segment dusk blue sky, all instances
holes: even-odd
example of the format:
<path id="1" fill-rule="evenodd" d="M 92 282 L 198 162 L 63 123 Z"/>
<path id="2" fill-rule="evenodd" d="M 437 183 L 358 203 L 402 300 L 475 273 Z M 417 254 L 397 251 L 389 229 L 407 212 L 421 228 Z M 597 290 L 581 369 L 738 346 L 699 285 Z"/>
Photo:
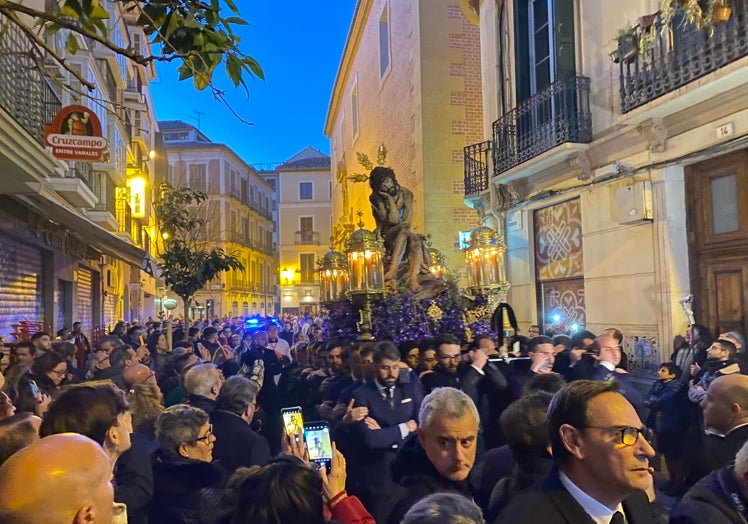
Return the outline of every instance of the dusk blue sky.
<path id="1" fill-rule="evenodd" d="M 251 25 L 241 28 L 242 50 L 257 60 L 264 69 L 265 81 L 248 78 L 249 98 L 241 87 L 236 90 L 226 77 L 223 65 L 218 68 L 214 77 L 218 86 L 227 90 L 227 98 L 236 112 L 255 125 L 249 126 L 242 123 L 222 104 L 214 100 L 208 91 L 196 92 L 191 79 L 179 83 L 175 65 L 159 64 L 157 71 L 159 78 L 150 85 L 158 120 L 179 119 L 197 126 L 197 111 L 204 113 L 200 117 L 200 128 L 212 141 L 226 143 L 249 164 L 280 163 L 310 145 L 329 155 L 329 140 L 322 134 L 333 85 L 357 0 L 305 0 L 288 4 L 263 0 L 237 2 L 241 15 Z"/>

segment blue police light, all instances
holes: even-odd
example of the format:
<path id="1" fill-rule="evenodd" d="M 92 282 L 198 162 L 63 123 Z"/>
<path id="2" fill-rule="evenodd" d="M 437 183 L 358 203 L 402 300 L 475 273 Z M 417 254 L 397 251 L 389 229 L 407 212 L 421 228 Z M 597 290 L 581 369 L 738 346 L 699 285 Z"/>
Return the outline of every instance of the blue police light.
<path id="1" fill-rule="evenodd" d="M 260 324 L 260 320 L 256 318 L 247 318 L 245 321 L 245 325 L 250 328 L 254 328 L 259 326 Z"/>
<path id="2" fill-rule="evenodd" d="M 558 314 L 554 314 L 552 317 L 553 322 L 555 323 L 559 323 L 561 320 L 561 316 Z"/>
<path id="3" fill-rule="evenodd" d="M 575 323 L 572 323 L 570 326 L 570 331 L 573 332 L 577 332 L 579 329 L 579 324 Z"/>

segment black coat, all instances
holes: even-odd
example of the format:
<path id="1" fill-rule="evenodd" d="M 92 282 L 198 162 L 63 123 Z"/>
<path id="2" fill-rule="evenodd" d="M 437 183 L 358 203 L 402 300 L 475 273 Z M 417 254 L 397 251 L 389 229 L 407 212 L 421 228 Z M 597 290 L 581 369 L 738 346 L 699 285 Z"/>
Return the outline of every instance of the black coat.
<path id="1" fill-rule="evenodd" d="M 735 478 L 733 466 L 730 465 L 714 471 L 695 484 L 671 510 L 670 519 L 670 524 L 699 524 L 703 523 L 716 524 L 744 524 L 748 518 L 748 501 L 744 496 Z M 738 506 L 742 506 L 742 517 Z"/>
<path id="2" fill-rule="evenodd" d="M 215 400 L 199 395 L 189 395 L 186 399 L 186 403 L 192 406 L 204 410 L 209 416 L 215 409 Z"/>
<path id="3" fill-rule="evenodd" d="M 154 494 L 149 511 L 150 523 L 189 524 L 211 524 L 220 520 L 233 508 L 222 507 L 221 500 L 223 495 L 224 471 L 217 464 L 171 456 L 159 450 L 153 455 L 152 461 L 154 480 Z"/>
<path id="4" fill-rule="evenodd" d="M 270 451 L 267 441 L 261 436 L 251 429 L 249 424 L 237 414 L 218 409 L 211 413 L 210 418 L 216 440 L 213 451 L 213 459 L 218 460 L 229 476 L 239 467 L 247 467 L 255 465 L 261 466 L 267 463 L 271 458 Z"/>
<path id="5" fill-rule="evenodd" d="M 150 443 L 148 438 L 144 435 L 136 433 L 130 433 L 131 447 L 120 456 L 115 464 L 114 473 L 114 498 L 115 502 L 123 503 L 127 506 L 128 524 L 148 523 L 147 508 L 152 498 L 154 490 L 154 484 L 150 456 Z"/>
<path id="6" fill-rule="evenodd" d="M 535 487 L 523 493 L 514 496 L 509 504 L 491 524 L 541 523 L 546 524 L 594 524 L 593 520 L 565 488 L 560 480 L 558 470 L 554 467 L 547 477 Z M 660 521 L 656 516 L 656 508 L 649 502 L 645 493 L 638 490 L 623 501 L 623 508 L 625 513 L 627 524 L 656 524 Z"/>
<path id="7" fill-rule="evenodd" d="M 399 524 L 406 513 L 419 500 L 432 493 L 456 493 L 472 499 L 472 493 L 469 479 L 459 482 L 442 477 L 429 460 L 416 435 L 412 435 L 401 448 L 392 464 L 392 477 L 399 487 L 396 497 L 391 504 L 392 508 L 388 517 L 384 522 L 388 524 Z"/>
<path id="8" fill-rule="evenodd" d="M 742 446 L 748 439 L 748 424 L 737 428 L 730 432 L 724 437 L 712 434 L 708 434 L 704 436 L 704 445 L 695 451 L 696 457 L 696 463 L 693 478 L 696 479 L 703 477 L 715 469 L 721 468 L 727 465 L 734 460 L 735 456 Z"/>

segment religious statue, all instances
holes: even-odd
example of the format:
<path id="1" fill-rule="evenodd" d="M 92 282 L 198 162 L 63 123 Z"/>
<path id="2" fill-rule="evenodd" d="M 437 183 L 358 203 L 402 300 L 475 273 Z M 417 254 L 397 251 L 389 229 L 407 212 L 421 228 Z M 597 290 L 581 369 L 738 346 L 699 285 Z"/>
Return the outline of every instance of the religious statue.
<path id="1" fill-rule="evenodd" d="M 415 292 L 420 290 L 419 274 L 430 275 L 429 266 L 429 258 L 427 248 L 421 236 L 411 230 L 411 224 L 413 212 L 413 192 L 400 186 L 392 169 L 382 166 L 378 166 L 370 171 L 369 182 L 372 191 L 369 197 L 376 226 L 375 231 L 382 236 L 389 261 L 384 277 L 386 281 L 397 281 L 402 278 L 410 290 Z M 405 267 L 400 271 L 402 262 Z"/>

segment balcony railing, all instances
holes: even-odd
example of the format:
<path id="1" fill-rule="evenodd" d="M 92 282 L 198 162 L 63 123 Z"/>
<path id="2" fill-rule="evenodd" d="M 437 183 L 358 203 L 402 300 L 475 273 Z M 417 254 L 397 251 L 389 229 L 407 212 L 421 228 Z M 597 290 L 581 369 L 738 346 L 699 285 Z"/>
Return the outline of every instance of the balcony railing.
<path id="1" fill-rule="evenodd" d="M 119 225 L 118 232 L 129 234 L 132 239 L 133 237 L 133 222 L 131 208 L 129 202 L 123 198 L 116 199 L 116 218 Z"/>
<path id="2" fill-rule="evenodd" d="M 464 147 L 464 190 L 466 196 L 476 195 L 488 189 L 489 173 L 489 157 L 492 146 L 492 141 L 486 141 Z"/>
<path id="3" fill-rule="evenodd" d="M 620 93 L 622 113 L 626 113 L 748 55 L 748 2 L 733 2 L 731 18 L 725 23 L 713 25 L 713 32 L 709 29 L 697 29 L 685 19 L 681 12 L 676 12 L 668 30 L 663 30 L 663 22 L 658 14 L 654 19 L 654 30 L 637 28 L 635 40 L 646 47 L 630 59 L 620 61 Z"/>
<path id="4" fill-rule="evenodd" d="M 309 244 L 320 245 L 319 232 L 313 231 L 307 231 L 304 230 L 300 231 L 296 231 L 294 243 L 297 245 L 311 245 Z"/>
<path id="5" fill-rule="evenodd" d="M 243 232 L 239 232 L 233 231 L 231 233 L 231 238 L 232 242 L 237 243 L 243 245 L 247 245 L 247 241 L 246 237 Z"/>
<path id="6" fill-rule="evenodd" d="M 69 161 L 69 176 L 77 178 L 81 180 L 96 194 L 98 194 L 99 189 L 96 184 L 95 178 L 92 170 L 92 166 L 90 162 L 80 161 Z"/>
<path id="7" fill-rule="evenodd" d="M 509 170 L 547 151 L 565 143 L 588 143 L 592 141 L 592 121 L 590 107 L 590 78 L 571 76 L 555 82 L 522 103 L 504 116 L 493 123 L 493 139 L 495 146 L 493 150 L 494 176 Z"/>
<path id="8" fill-rule="evenodd" d="M 0 107 L 5 111 L 41 145 L 45 145 L 44 138 L 44 125 L 50 123 L 61 107 L 60 99 L 47 80 L 43 78 L 37 67 L 27 39 L 16 25 L 8 22 L 4 16 L 0 16 L 0 23 L 4 29 L 0 33 Z"/>

